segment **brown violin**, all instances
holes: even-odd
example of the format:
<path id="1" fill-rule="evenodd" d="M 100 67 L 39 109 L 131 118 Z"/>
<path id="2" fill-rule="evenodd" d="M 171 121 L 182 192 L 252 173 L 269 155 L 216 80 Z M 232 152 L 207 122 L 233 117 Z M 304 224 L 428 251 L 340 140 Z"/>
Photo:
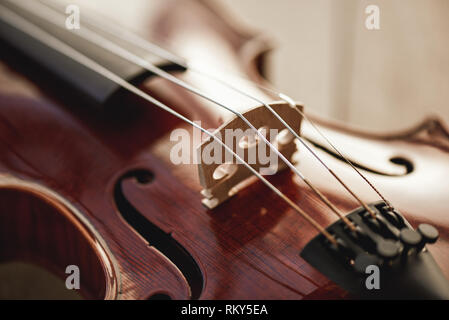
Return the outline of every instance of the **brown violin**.
<path id="1" fill-rule="evenodd" d="M 449 165 L 449 131 L 438 119 L 429 119 L 407 131 L 384 134 L 365 132 L 309 115 L 306 107 L 271 87 L 265 78 L 265 57 L 271 46 L 253 33 L 240 29 L 209 0 L 163 1 L 136 31 L 123 26 L 123 16 L 114 21 L 90 10 L 53 0 L 25 1 L 0 0 L 0 298 L 5 299 L 429 299 L 449 299 Z"/>

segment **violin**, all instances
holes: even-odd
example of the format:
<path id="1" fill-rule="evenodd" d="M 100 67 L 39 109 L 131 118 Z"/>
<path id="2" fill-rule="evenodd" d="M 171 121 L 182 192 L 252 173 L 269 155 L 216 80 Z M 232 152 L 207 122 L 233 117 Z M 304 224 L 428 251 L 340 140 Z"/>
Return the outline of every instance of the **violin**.
<path id="1" fill-rule="evenodd" d="M 80 28 L 67 28 L 66 3 L 52 0 L 22 1 L 0 0 L 0 273 L 9 275 L 0 284 L 0 298 L 53 299 L 237 299 L 449 299 L 449 166 L 449 131 L 439 119 L 430 118 L 407 131 L 377 134 L 308 114 L 309 108 L 271 87 L 265 78 L 266 58 L 271 45 L 256 34 L 240 27 L 212 1 L 191 0 L 165 1 L 135 31 L 123 26 L 125 17 L 117 16 L 115 21 L 82 7 Z"/>

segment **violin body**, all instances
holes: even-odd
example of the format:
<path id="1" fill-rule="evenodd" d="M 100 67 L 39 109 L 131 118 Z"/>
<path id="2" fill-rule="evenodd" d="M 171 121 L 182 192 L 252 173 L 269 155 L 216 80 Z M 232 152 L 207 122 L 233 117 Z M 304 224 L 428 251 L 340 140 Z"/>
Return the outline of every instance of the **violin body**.
<path id="1" fill-rule="evenodd" d="M 67 265 L 78 265 L 81 276 L 80 295 L 90 299 L 327 299 L 354 298 L 307 263 L 300 255 L 301 250 L 319 233 L 259 181 L 255 181 L 222 204 L 211 210 L 202 205 L 197 165 L 175 165 L 170 161 L 171 131 L 180 127 L 190 131 L 189 125 L 126 92 L 120 96 L 111 108 L 94 109 L 84 106 L 80 98 L 61 86 L 41 69 L 8 48 L 0 54 L 0 262 L 20 261 L 35 264 L 64 279 Z M 440 231 L 440 240 L 428 248 L 445 276 L 449 278 L 449 139 L 449 132 L 438 120 L 430 119 L 415 128 L 386 134 L 374 134 L 314 118 L 317 124 L 363 172 L 387 196 L 414 227 L 421 223 L 430 223 Z M 218 69 L 224 66 L 232 72 L 243 73 L 257 84 L 264 84 L 265 57 L 271 46 L 252 33 L 239 28 L 208 1 L 169 1 L 142 31 L 148 38 L 170 46 L 188 60 L 196 59 Z M 218 128 L 226 119 L 224 113 L 198 97 L 153 75 L 139 87 L 192 119 L 201 120 L 205 128 Z M 287 169 L 268 178 L 270 182 L 316 219 L 324 227 L 338 220 L 319 200 L 308 187 Z M 298 147 L 295 163 L 339 209 L 348 214 L 359 206 L 302 147 Z M 304 124 L 301 133 L 313 142 L 321 158 L 367 202 L 378 201 L 376 195 L 351 168 L 325 145 L 311 128 Z M 178 77 L 216 94 L 220 99 L 234 105 L 250 105 L 245 99 L 216 89 L 214 84 L 186 71 L 179 71 Z M 272 103 L 277 99 L 247 82 L 248 89 Z"/>

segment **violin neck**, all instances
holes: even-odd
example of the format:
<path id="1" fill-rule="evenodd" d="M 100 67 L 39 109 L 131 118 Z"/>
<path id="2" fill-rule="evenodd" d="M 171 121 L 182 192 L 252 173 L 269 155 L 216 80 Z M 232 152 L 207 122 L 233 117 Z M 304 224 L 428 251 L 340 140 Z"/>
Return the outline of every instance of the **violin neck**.
<path id="1" fill-rule="evenodd" d="M 60 27 L 36 14 L 8 1 L 0 0 L 0 5 L 15 14 L 8 14 L 9 17 L 19 17 L 25 19 L 29 24 L 33 24 L 37 29 L 42 30 L 45 37 L 38 38 L 26 32 L 19 26 L 4 16 L 0 16 L 0 40 L 9 50 L 8 56 L 13 57 L 19 63 L 38 67 L 38 72 L 48 74 L 59 86 L 63 85 L 70 90 L 84 102 L 91 106 L 101 108 L 109 103 L 120 89 L 120 85 L 110 80 L 53 48 L 46 43 L 49 39 L 56 39 L 60 41 L 124 79 L 137 85 L 152 74 L 144 69 L 77 35 L 75 30 L 70 30 L 66 27 L 64 14 L 60 14 Z M 166 61 L 154 55 L 144 57 L 150 62 L 167 70 L 176 69 L 182 69 L 181 67 Z M 137 48 L 127 44 L 127 50 L 137 52 Z M 119 41 L 105 34 L 103 36 L 114 42 Z"/>

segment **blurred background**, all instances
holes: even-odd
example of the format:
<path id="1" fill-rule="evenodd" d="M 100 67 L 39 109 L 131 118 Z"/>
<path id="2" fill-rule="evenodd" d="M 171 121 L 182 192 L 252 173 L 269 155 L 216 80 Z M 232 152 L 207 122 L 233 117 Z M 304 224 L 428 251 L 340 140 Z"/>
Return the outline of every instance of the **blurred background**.
<path id="1" fill-rule="evenodd" d="M 281 90 L 304 103 L 309 112 L 376 131 L 398 130 L 412 126 L 430 115 L 438 115 L 449 124 L 449 36 L 449 0 L 250 0 L 213 0 L 218 2 L 242 24 L 267 35 L 274 40 L 275 49 L 272 53 L 269 72 L 271 81 Z M 121 15 L 144 18 L 149 12 L 136 12 L 136 7 L 132 6 L 133 1 L 147 1 L 150 5 L 154 0 L 136 0 L 124 2 L 120 0 L 83 0 L 86 4 L 119 10 Z M 380 10 L 380 30 L 368 30 L 365 26 L 366 15 L 365 10 L 368 5 L 377 5 Z"/>
<path id="2" fill-rule="evenodd" d="M 262 30 L 277 40 L 277 49 L 273 52 L 271 72 L 273 81 L 278 87 L 299 100 L 303 101 L 308 109 L 320 114 L 374 130 L 403 128 L 415 124 L 430 114 L 438 114 L 449 124 L 449 0 L 284 0 L 278 1 L 236 0 L 226 0 L 227 7 L 242 20 Z M 365 26 L 366 15 L 365 8 L 369 5 L 377 5 L 380 10 L 380 30 L 368 30 Z"/>

